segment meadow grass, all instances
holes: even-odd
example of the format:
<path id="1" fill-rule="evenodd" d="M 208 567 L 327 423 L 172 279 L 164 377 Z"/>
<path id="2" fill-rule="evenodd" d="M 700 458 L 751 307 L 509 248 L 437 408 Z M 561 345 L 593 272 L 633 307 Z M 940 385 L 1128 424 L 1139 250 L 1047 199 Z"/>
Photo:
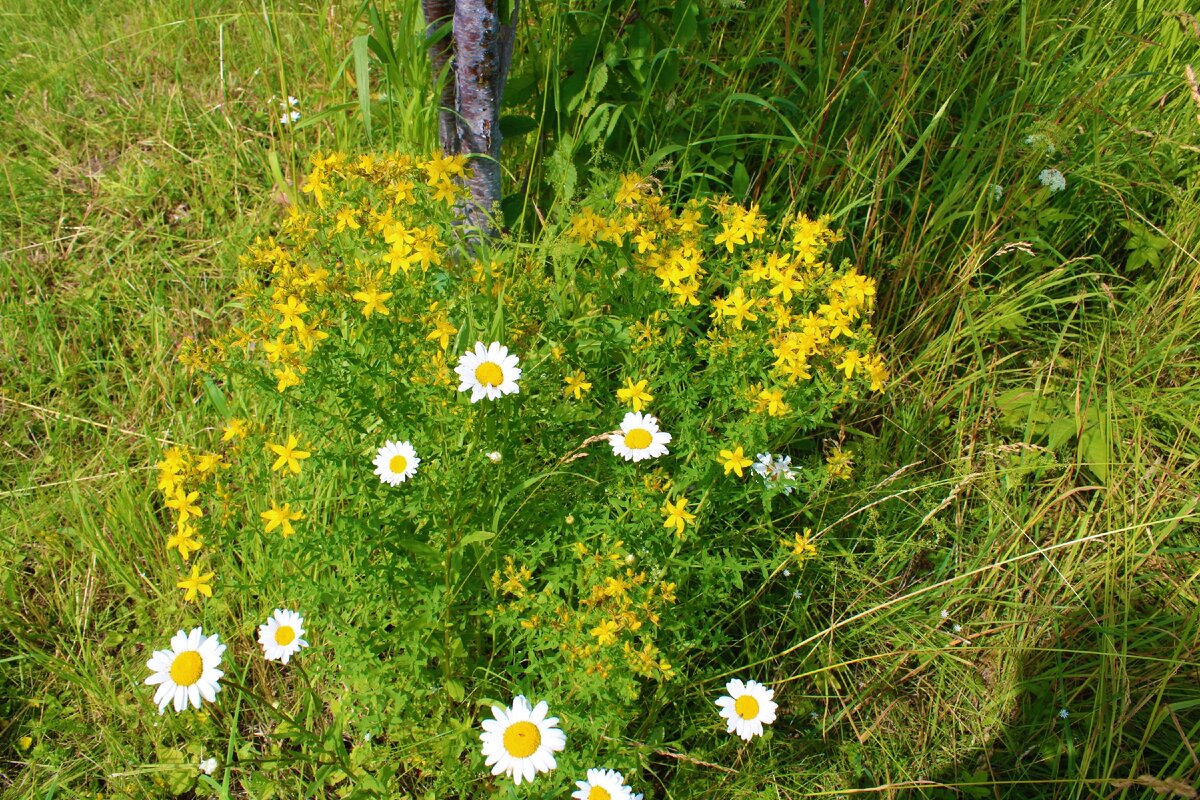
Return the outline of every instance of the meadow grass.
<path id="1" fill-rule="evenodd" d="M 722 621 L 743 640 L 746 664 L 709 664 L 712 682 L 684 693 L 695 715 L 682 729 L 624 732 L 649 764 L 642 781 L 656 796 L 1144 796 L 1153 791 L 1188 798 L 1200 777 L 1196 517 L 1200 424 L 1197 160 L 1200 120 L 1184 71 L 1200 42 L 1196 19 L 1167 4 L 929 2 L 904 11 L 885 4 L 681 4 L 682 12 L 643 10 L 647 31 L 617 6 L 531 4 L 518 40 L 511 111 L 535 126 L 506 147 L 515 227 L 531 232 L 599 168 L 655 168 L 680 191 L 729 190 L 771 211 L 827 212 L 847 234 L 846 256 L 882 283 L 874 324 L 898 373 L 887 394 L 824 432 L 856 451 L 856 480 L 811 500 L 798 522 L 820 531 L 821 563 L 747 595 L 742 618 Z M 390 8 L 376 24 L 334 5 L 48 4 L 10 0 L 0 14 L 6 99 L 0 114 L 6 192 L 0 202 L 0 476 L 0 755 L 5 796 L 161 797 L 173 780 L 203 796 L 334 796 L 385 762 L 410 764 L 414 754 L 345 741 L 323 701 L 346 687 L 280 696 L 309 739 L 228 695 L 191 739 L 161 728 L 142 681 L 145 660 L 184 609 L 162 548 L 163 514 L 149 470 L 165 445 L 217 420 L 209 398 L 174 361 L 181 341 L 210 334 L 230 295 L 240 252 L 270 230 L 311 149 L 432 142 L 432 119 L 413 17 Z M 700 701 L 749 662 L 771 680 L 785 707 L 779 735 L 754 749 L 714 736 Z M 364 127 L 351 42 L 386 23 L 397 46 L 386 65 L 373 59 L 372 131 Z M 251 629 L 232 588 L 206 608 L 206 619 L 227 631 Z M 211 754 L 232 767 L 207 784 L 186 767 Z M 305 125 L 280 129 L 278 100 L 299 96 Z M 1064 172 L 1068 189 L 1052 195 L 1036 178 L 1048 166 Z M 408 768 L 380 795 L 423 790 Z M 245 585 L 270 579 L 247 569 Z"/>

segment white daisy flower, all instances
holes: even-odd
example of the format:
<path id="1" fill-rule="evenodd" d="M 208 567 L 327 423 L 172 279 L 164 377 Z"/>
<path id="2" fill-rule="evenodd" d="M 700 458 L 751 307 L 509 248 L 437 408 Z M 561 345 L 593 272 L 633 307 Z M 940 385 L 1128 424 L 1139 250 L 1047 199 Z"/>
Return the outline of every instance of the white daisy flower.
<path id="1" fill-rule="evenodd" d="M 586 775 L 586 781 L 575 781 L 578 788 L 571 796 L 575 800 L 632 800 L 633 796 L 632 791 L 625 783 L 621 773 L 608 769 L 588 769 Z"/>
<path id="2" fill-rule="evenodd" d="M 734 733 L 748 742 L 754 735 L 763 735 L 763 725 L 774 723 L 776 716 L 777 705 L 773 700 L 774 692 L 753 680 L 744 683 L 738 679 L 732 679 L 726 685 L 727 695 L 717 699 L 716 704 L 721 708 L 720 715 L 727 720 L 727 732 Z"/>
<path id="3" fill-rule="evenodd" d="M 275 609 L 272 616 L 258 628 L 260 642 L 267 660 L 277 660 L 287 665 L 292 655 L 309 644 L 302 637 L 305 632 L 303 627 L 304 619 L 297 612 L 283 609 Z"/>
<path id="4" fill-rule="evenodd" d="M 219 668 L 226 647 L 220 643 L 217 635 L 204 636 L 199 626 L 186 633 L 181 629 L 171 640 L 169 649 L 155 651 L 146 664 L 152 673 L 145 681 L 145 685 L 158 685 L 154 698 L 161 715 L 168 705 L 173 703 L 175 712 L 183 712 L 190 704 L 199 709 L 203 699 L 213 703 L 220 688 L 218 681 L 224 674 Z"/>
<path id="5" fill-rule="evenodd" d="M 455 371 L 460 379 L 459 392 L 471 390 L 471 402 L 474 403 L 486 396 L 490 400 L 495 400 L 501 396 L 520 392 L 517 382 L 521 376 L 521 370 L 518 366 L 518 357 L 509 353 L 507 348 L 498 342 L 493 342 L 485 347 L 482 342 L 476 342 L 474 351 L 468 351 L 461 356 Z"/>
<path id="6" fill-rule="evenodd" d="M 395 486 L 413 477 L 421 461 L 410 442 L 394 442 L 389 440 L 379 449 L 373 462 L 375 466 L 375 472 L 383 483 Z"/>
<path id="7" fill-rule="evenodd" d="M 493 718 L 482 722 L 483 731 L 480 735 L 486 765 L 490 767 L 493 775 L 508 774 L 517 786 L 523 781 L 531 781 L 537 773 L 550 771 L 557 766 L 553 753 L 565 749 L 566 736 L 558 727 L 558 717 L 547 717 L 548 705 L 544 700 L 532 708 L 524 696 L 519 695 L 514 698 L 512 708 L 492 706 Z"/>
<path id="8" fill-rule="evenodd" d="M 621 456 L 627 460 L 635 462 L 668 454 L 666 445 L 672 441 L 672 435 L 659 429 L 657 420 L 654 416 L 637 412 L 630 412 L 625 415 L 620 427 L 620 431 L 609 435 L 609 441 L 614 453 Z"/>

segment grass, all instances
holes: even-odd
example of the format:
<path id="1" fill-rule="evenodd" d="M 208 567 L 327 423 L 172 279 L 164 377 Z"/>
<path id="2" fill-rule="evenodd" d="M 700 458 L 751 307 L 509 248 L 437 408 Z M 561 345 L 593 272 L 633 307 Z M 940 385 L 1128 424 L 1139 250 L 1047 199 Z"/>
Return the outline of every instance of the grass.
<path id="1" fill-rule="evenodd" d="M 1200 778 L 1196 510 L 1200 462 L 1197 113 L 1183 70 L 1200 39 L 1194 19 L 1161 2 L 1116 10 L 1097 2 L 929 2 L 902 13 L 887 5 L 773 3 L 726 9 L 685 3 L 671 13 L 594 4 L 530 4 L 515 56 L 510 110 L 535 126 L 507 146 L 514 225 L 528 232 L 598 166 L 656 166 L 684 189 L 730 190 L 775 211 L 806 209 L 831 213 L 848 233 L 845 254 L 884 284 L 875 323 L 900 367 L 893 390 L 843 424 L 860 462 L 854 487 L 806 509 L 830 566 L 808 575 L 785 620 L 747 619 L 747 649 L 779 686 L 792 732 L 743 763 L 732 744 L 696 759 L 668 736 L 646 778 L 657 796 L 832 796 L 854 790 L 887 796 L 1188 796 Z M 179 602 L 165 575 L 151 472 L 162 444 L 212 419 L 174 359 L 181 341 L 206 334 L 229 297 L 239 252 L 277 219 L 280 195 L 317 147 L 367 147 L 348 55 L 369 24 L 331 3 L 294 10 L 242 4 L 53 4 L 7 0 L 0 14 L 4 195 L 0 202 L 0 581 L 0 787 L 8 797 L 159 797 L 176 761 L 201 757 L 159 730 L 140 683 L 146 652 Z M 199 795 L 271 797 L 318 791 L 317 765 L 293 762 L 234 705 L 200 724 L 206 754 L 253 758 Z M 372 143 L 430 138 L 429 105 L 411 29 L 390 13 L 391 64 L 371 63 L 379 89 L 397 100 L 374 105 Z M 300 97 L 306 126 L 280 131 L 275 106 L 288 93 Z M 1052 196 L 1035 178 L 1048 165 L 1065 173 L 1069 188 Z M 799 643 L 777 640 L 796 625 L 815 633 Z M 732 773 L 696 763 L 719 757 Z"/>

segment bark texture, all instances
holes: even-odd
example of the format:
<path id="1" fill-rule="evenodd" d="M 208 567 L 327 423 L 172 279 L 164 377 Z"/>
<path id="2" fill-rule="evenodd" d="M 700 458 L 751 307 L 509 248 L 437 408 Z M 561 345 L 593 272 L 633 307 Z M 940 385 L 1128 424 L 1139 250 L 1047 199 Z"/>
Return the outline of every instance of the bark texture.
<path id="1" fill-rule="evenodd" d="M 450 80 L 445 83 L 440 97 L 439 130 L 443 151 L 449 155 L 470 155 L 473 175 L 467 182 L 471 193 L 461 212 L 465 222 L 489 235 L 496 234 L 501 190 L 499 115 L 503 92 L 512 55 L 518 7 L 514 1 L 510 19 L 502 20 L 499 15 L 500 0 L 422 0 L 427 30 L 431 35 L 451 15 L 453 20 L 451 36 L 429 46 L 436 79 L 447 63 L 451 64 Z"/>

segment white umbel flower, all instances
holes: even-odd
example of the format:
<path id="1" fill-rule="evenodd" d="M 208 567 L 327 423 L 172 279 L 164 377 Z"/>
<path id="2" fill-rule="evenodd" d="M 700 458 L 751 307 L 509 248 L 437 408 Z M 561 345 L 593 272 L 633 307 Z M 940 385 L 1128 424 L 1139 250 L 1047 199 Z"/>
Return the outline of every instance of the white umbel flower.
<path id="1" fill-rule="evenodd" d="M 531 781 L 537 773 L 550 771 L 557 766 L 553 753 L 565 749 L 566 736 L 558 727 L 558 717 L 547 717 L 548 705 L 544 700 L 532 708 L 524 696 L 519 695 L 514 698 L 511 709 L 498 706 L 492 706 L 493 719 L 482 721 L 483 732 L 480 736 L 486 765 L 490 767 L 493 775 L 508 774 L 517 786 L 523 781 Z"/>
<path id="2" fill-rule="evenodd" d="M 485 397 L 490 400 L 494 400 L 502 396 L 519 392 L 519 387 L 517 383 L 521 376 L 521 369 L 517 366 L 519 359 L 498 342 L 493 342 L 486 346 L 481 342 L 477 342 L 473 351 L 468 351 L 461 356 L 455 370 L 460 379 L 459 392 L 471 390 L 470 402 L 474 403 Z"/>
<path id="3" fill-rule="evenodd" d="M 258 628 L 259 640 L 267 660 L 277 660 L 287 665 L 292 655 L 309 644 L 302 637 L 305 633 L 303 617 L 293 610 L 275 609 L 271 617 Z"/>
<path id="4" fill-rule="evenodd" d="M 199 626 L 186 633 L 181 629 L 171 640 L 169 649 L 155 651 L 146 664 L 152 673 L 145 681 L 145 685 L 158 685 L 154 698 L 159 707 L 159 714 L 164 713 L 168 704 L 172 704 L 176 712 L 183 712 L 190 704 L 199 710 L 203 700 L 214 703 L 216 694 L 220 689 L 218 681 L 225 674 L 219 668 L 226 646 L 220 643 L 217 635 L 204 636 Z"/>
<path id="5" fill-rule="evenodd" d="M 382 482 L 392 486 L 396 486 L 414 476 L 421 459 L 416 454 L 412 445 L 409 441 L 395 442 L 388 440 L 384 446 L 379 448 L 374 460 L 375 472 Z"/>
<path id="6" fill-rule="evenodd" d="M 717 699 L 716 703 L 720 708 L 720 716 L 727 720 L 727 732 L 734 733 L 748 742 L 754 735 L 763 735 L 763 725 L 773 723 L 776 717 L 777 705 L 773 700 L 774 692 L 753 680 L 744 683 L 738 679 L 732 679 L 726 685 L 727 695 Z"/>
<path id="7" fill-rule="evenodd" d="M 609 441 L 614 453 L 623 457 L 628 461 L 638 462 L 645 459 L 666 455 L 668 451 L 666 445 L 672 441 L 672 434 L 659 430 L 658 421 L 654 416 L 637 412 L 630 412 L 625 415 L 619 431 L 609 435 Z"/>
<path id="8" fill-rule="evenodd" d="M 1039 182 L 1050 190 L 1051 193 L 1056 193 L 1066 189 L 1066 183 L 1065 176 L 1058 169 L 1052 168 L 1048 168 L 1041 171 L 1038 176 Z"/>
<path id="9" fill-rule="evenodd" d="M 586 775 L 586 781 L 575 781 L 578 788 L 571 796 L 576 800 L 632 800 L 633 796 L 630 787 L 626 786 L 622 774 L 613 770 L 605 769 L 588 769 Z"/>

